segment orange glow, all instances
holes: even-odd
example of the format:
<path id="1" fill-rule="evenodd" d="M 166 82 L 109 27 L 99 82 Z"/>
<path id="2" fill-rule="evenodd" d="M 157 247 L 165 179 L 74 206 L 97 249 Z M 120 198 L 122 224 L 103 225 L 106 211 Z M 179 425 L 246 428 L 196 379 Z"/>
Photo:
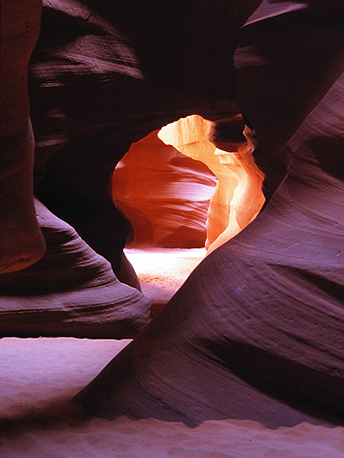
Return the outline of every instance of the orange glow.
<path id="1" fill-rule="evenodd" d="M 264 197 L 261 189 L 264 176 L 255 163 L 252 154 L 252 144 L 250 140 L 250 131 L 246 126 L 243 133 L 246 138 L 246 142 L 233 142 L 223 143 L 221 147 L 227 147 L 227 151 L 218 148 L 212 143 L 207 138 L 211 123 L 199 116 L 194 115 L 179 120 L 162 128 L 158 135 L 165 143 L 170 144 L 186 155 L 204 162 L 217 177 L 218 182 L 210 202 L 208 214 L 206 247 L 209 253 L 236 235 L 250 223 L 258 214 L 264 203 Z"/>
<path id="2" fill-rule="evenodd" d="M 207 139 L 211 123 L 196 114 L 164 126 L 160 131 L 153 132 L 139 142 L 133 144 L 127 153 L 117 166 L 113 176 L 112 197 L 117 207 L 123 211 L 134 227 L 134 239 L 131 247 L 193 248 L 205 246 L 209 253 L 236 235 L 256 217 L 265 201 L 261 190 L 263 175 L 254 162 L 249 128 L 245 128 L 242 138 L 220 143 L 221 150 Z M 234 118 L 234 123 L 241 122 L 241 114 Z"/>

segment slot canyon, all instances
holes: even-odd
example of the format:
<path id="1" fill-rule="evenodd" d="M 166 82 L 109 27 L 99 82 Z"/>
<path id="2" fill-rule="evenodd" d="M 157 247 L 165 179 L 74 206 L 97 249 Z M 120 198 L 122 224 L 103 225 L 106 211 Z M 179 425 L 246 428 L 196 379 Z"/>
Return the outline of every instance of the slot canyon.
<path id="1" fill-rule="evenodd" d="M 0 411 L 0 453 L 2 457 L 185 457 L 342 458 L 344 454 L 344 164 L 344 9 L 341 0 L 249 0 L 189 1 L 31 0 L 15 2 L 1 0 L 0 300 L 1 394 Z"/>

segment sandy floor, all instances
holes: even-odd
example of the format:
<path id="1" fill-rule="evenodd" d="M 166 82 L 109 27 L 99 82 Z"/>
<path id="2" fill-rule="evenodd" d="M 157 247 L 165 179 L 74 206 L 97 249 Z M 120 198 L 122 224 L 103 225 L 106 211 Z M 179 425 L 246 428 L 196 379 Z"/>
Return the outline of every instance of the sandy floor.
<path id="1" fill-rule="evenodd" d="M 29 339 L 5 338 L 0 340 L 0 458 L 7 458 L 163 458 L 168 457 L 189 458 L 344 458 L 344 428 L 326 428 L 303 424 L 290 428 L 281 428 L 272 432 L 256 422 L 231 420 L 219 421 L 208 421 L 191 430 L 182 424 L 148 420 L 132 421 L 123 417 L 113 421 L 95 418 L 87 421 L 76 420 L 65 416 L 65 407 L 70 399 L 98 373 L 129 341 L 76 339 L 72 338 L 51 338 Z M 173 294 L 181 279 L 171 273 L 179 265 L 177 272 L 188 272 L 195 267 L 202 253 L 185 253 L 186 262 L 182 268 L 182 252 L 175 256 L 169 251 L 164 258 L 160 253 L 153 256 L 150 263 L 144 261 L 142 253 L 133 251 L 129 256 L 142 279 L 146 275 L 142 289 L 152 291 L 154 301 L 162 303 Z"/>
<path id="2" fill-rule="evenodd" d="M 171 298 L 177 290 L 181 287 L 185 280 L 205 256 L 206 252 L 205 248 L 200 249 L 152 249 L 148 251 L 144 251 L 136 249 L 125 249 L 126 256 L 134 267 L 140 281 L 142 290 L 144 294 L 152 299 L 152 315 L 154 316 Z"/>

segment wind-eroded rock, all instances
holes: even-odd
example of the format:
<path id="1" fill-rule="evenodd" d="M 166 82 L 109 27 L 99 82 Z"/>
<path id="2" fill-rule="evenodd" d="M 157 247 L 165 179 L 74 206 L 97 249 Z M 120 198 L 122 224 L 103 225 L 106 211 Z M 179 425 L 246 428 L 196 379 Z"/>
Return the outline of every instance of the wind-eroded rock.
<path id="1" fill-rule="evenodd" d="M 204 247 L 206 237 L 206 225 L 209 202 L 217 182 L 216 178 L 203 163 L 183 155 L 171 146 L 165 145 L 157 136 L 158 131 L 154 131 L 138 143 L 133 144 L 122 160 L 118 164 L 113 175 L 112 184 L 112 196 L 116 206 L 122 210 L 133 226 L 134 238 L 131 246 L 182 248 Z"/>
<path id="2" fill-rule="evenodd" d="M 218 119 L 232 109 L 232 101 L 209 96 L 208 91 L 218 93 L 218 78 L 210 71 L 214 56 L 206 66 L 206 73 L 200 78 L 198 65 L 204 65 L 203 56 L 194 54 L 190 62 L 189 81 L 181 75 L 187 70 L 179 60 L 176 67 L 166 80 L 165 73 L 173 61 L 163 50 L 147 46 L 155 33 L 166 33 L 166 27 L 173 33 L 177 31 L 174 14 L 190 14 L 184 3 L 180 2 L 181 12 L 171 4 L 166 8 L 158 2 L 149 4 L 133 30 L 130 26 L 137 12 L 134 2 L 114 6 L 110 3 L 46 0 L 43 9 L 41 34 L 31 61 L 29 77 L 31 112 L 36 141 L 34 177 L 35 191 L 42 202 L 59 217 L 71 224 L 89 245 L 108 260 L 120 280 L 122 252 L 130 232 L 129 224 L 110 199 L 108 191 L 110 179 L 117 164 L 132 144 L 166 124 L 193 113 L 198 113 L 210 119 Z M 233 20 L 236 27 L 228 27 L 221 32 L 224 42 L 231 46 L 231 39 L 237 32 L 243 14 L 240 10 Z M 175 43 L 164 41 L 168 48 L 182 49 L 183 38 L 177 34 Z M 226 12 L 229 7 L 224 3 L 221 8 L 212 10 L 215 18 L 221 15 L 222 7 Z M 155 29 L 149 26 L 153 12 L 162 18 L 154 20 Z M 224 93 L 232 90 L 230 84 L 221 82 Z M 216 31 L 216 19 L 208 27 Z M 202 35 L 201 40 L 208 48 L 209 42 Z M 217 67 L 223 69 L 223 64 L 215 59 Z M 191 35 L 187 40 L 191 47 L 193 40 Z M 188 49 L 184 49 L 186 58 L 190 58 Z M 153 35 L 145 33 L 148 26 Z M 228 71 L 233 73 L 230 65 Z"/>
<path id="3" fill-rule="evenodd" d="M 344 62 L 343 9 L 337 1 L 335 10 L 325 8 L 321 2 L 311 2 L 312 8 L 293 2 L 273 2 L 265 1 L 243 28 L 234 61 L 236 70 L 236 101 L 254 127 L 260 147 L 259 164 L 266 176 L 265 193 L 268 200 L 261 214 L 236 237 L 205 258 L 170 302 L 137 339 L 112 361 L 74 400 L 89 413 L 113 418 L 125 414 L 135 418 L 153 417 L 165 420 L 181 421 L 193 425 L 208 419 L 232 418 L 257 420 L 273 428 L 302 422 L 342 422 L 344 415 L 344 335 L 343 331 L 344 267 L 343 251 L 344 231 L 344 187 L 343 138 Z"/>
<path id="4" fill-rule="evenodd" d="M 226 150 L 227 128 L 217 129 L 222 121 L 237 115 L 237 105 L 255 131 L 259 147 L 258 164 L 265 175 L 264 190 L 267 201 L 261 214 L 234 239 L 218 248 L 203 261 L 169 303 L 147 328 L 74 399 L 89 413 L 110 418 L 125 414 L 135 418 L 152 417 L 194 424 L 210 418 L 232 418 L 257 420 L 272 427 L 306 421 L 342 421 L 344 412 L 343 303 L 344 178 L 343 149 L 343 8 L 341 0 L 300 2 L 271 1 L 175 2 L 115 2 L 46 0 L 41 38 L 32 62 L 30 77 L 33 123 L 37 137 L 35 170 L 36 190 L 43 202 L 62 219 L 67 220 L 90 246 L 109 260 L 115 272 L 121 273 L 122 250 L 130 228 L 111 202 L 107 187 L 114 168 L 133 142 L 179 117 L 196 113 L 214 122 L 216 143 Z M 121 306 L 115 321 L 133 319 L 127 308 L 127 299 L 138 301 L 139 325 L 147 312 L 147 303 L 137 291 L 116 283 L 108 265 L 78 242 L 62 269 L 82 290 L 56 291 L 45 306 L 67 297 L 67 303 L 55 310 L 46 332 L 62 334 L 62 324 L 73 326 L 80 312 L 64 315 L 65 307 L 74 306 L 78 298 L 97 291 L 96 299 L 105 300 L 105 312 L 115 304 L 105 295 L 114 293 Z M 26 300 L 45 298 L 42 284 L 54 286 L 53 272 L 45 268 L 40 281 L 39 263 L 21 273 L 26 280 L 16 283 L 16 273 L 2 276 L 2 291 L 12 307 L 17 303 L 19 284 Z M 5 316 L 26 317 L 25 329 L 36 329 L 40 313 L 29 314 L 35 319 L 28 325 L 28 314 L 15 314 L 7 306 Z M 95 329 L 105 330 L 101 304 Z M 10 202 L 26 202 L 18 190 Z M 75 256 L 83 271 L 71 269 Z M 260 6 L 238 33 L 241 25 L 261 2 Z M 63 237 L 56 250 L 60 253 L 66 241 Z M 68 228 L 67 246 L 72 234 Z M 80 336 L 77 326 L 71 332 Z M 39 284 L 39 295 L 33 290 Z M 30 176 L 27 163 L 25 175 Z"/>
<path id="5" fill-rule="evenodd" d="M 1 147 L 0 163 L 0 274 L 22 269 L 34 263 L 43 256 L 45 249 L 44 240 L 36 220 L 33 202 L 33 162 L 34 140 L 29 114 L 29 104 L 27 84 L 27 73 L 30 56 L 37 40 L 40 26 L 41 0 L 30 0 L 26 2 L 13 2 L 4 0 L 1 4 L 1 85 L 0 138 Z"/>
<path id="6" fill-rule="evenodd" d="M 166 144 L 170 144 L 187 156 L 204 162 L 219 180 L 210 201 L 207 222 L 207 237 L 205 245 L 209 253 L 232 238 L 247 226 L 257 215 L 264 203 L 264 197 L 261 189 L 264 175 L 255 164 L 252 153 L 255 147 L 251 131 L 243 122 L 241 113 L 219 122 L 211 123 L 196 115 L 181 119 L 162 128 L 158 135 Z"/>
<path id="7" fill-rule="evenodd" d="M 47 246 L 47 252 L 43 258 L 33 266 L 21 271 L 0 276 L 0 336 L 64 336 L 87 337 L 107 337 L 116 338 L 133 337 L 145 326 L 150 310 L 150 300 L 146 298 L 137 290 L 119 282 L 113 273 L 110 264 L 91 249 L 69 225 L 56 217 L 40 202 L 36 201 L 37 218 L 44 235 Z"/>

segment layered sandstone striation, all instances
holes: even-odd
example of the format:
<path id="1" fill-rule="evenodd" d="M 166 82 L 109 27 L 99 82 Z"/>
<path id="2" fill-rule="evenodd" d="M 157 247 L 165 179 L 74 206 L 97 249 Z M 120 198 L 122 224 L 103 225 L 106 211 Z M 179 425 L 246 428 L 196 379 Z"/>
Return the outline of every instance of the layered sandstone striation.
<path id="1" fill-rule="evenodd" d="M 36 138 L 35 191 L 48 209 L 71 226 L 59 231 L 61 238 L 55 250 L 63 257 L 63 282 L 70 272 L 74 289 L 56 290 L 46 301 L 39 263 L 22 272 L 23 280 L 10 273 L 2 276 L 2 291 L 9 305 L 4 309 L 6 317 L 15 306 L 22 313 L 12 314 L 13 320 L 25 317 L 18 298 L 43 300 L 43 308 L 68 296 L 67 309 L 88 293 L 100 303 L 89 318 L 86 309 L 65 315 L 67 321 L 90 319 L 102 333 L 102 313 L 116 311 L 117 318 L 142 323 L 147 315 L 147 301 L 135 290 L 116 282 L 111 270 L 134 284 L 135 276 L 124 263 L 122 251 L 130 232 L 130 225 L 113 204 L 107 189 L 114 169 L 131 144 L 167 124 L 194 113 L 213 122 L 210 137 L 219 150 L 217 158 L 227 163 L 233 142 L 232 121 L 240 111 L 252 130 L 245 134 L 257 146 L 255 158 L 264 176 L 265 207 L 251 224 L 204 259 L 164 309 L 74 400 L 88 414 L 114 418 L 120 415 L 182 421 L 192 426 L 208 419 L 232 418 L 256 420 L 273 428 L 303 421 L 336 424 L 343 420 L 344 361 L 343 357 L 344 237 L 343 203 L 344 185 L 342 102 L 344 85 L 343 8 L 341 1 L 300 3 L 279 1 L 167 2 L 113 2 L 45 0 L 41 36 L 30 66 L 31 115 Z M 32 189 L 18 186 L 4 201 L 19 208 L 27 203 L 33 216 Z M 66 305 L 55 307 L 46 332 L 53 333 Z M 236 160 L 250 164 L 240 129 Z M 41 272 L 48 285 L 53 286 L 54 261 Z M 30 153 L 24 167 L 23 184 L 31 184 Z M 71 225 L 92 249 L 107 260 L 90 253 L 74 235 Z M 22 149 L 16 146 L 4 163 L 21 156 Z M 7 231 L 1 243 L 10 250 L 14 243 Z M 26 329 L 36 329 L 41 307 Z M 133 299 L 137 321 L 126 309 Z M 0 182 L 17 182 L 13 171 Z M 242 223 L 239 211 L 232 213 L 238 226 Z M 75 250 L 69 251 L 69 241 L 75 240 Z M 81 271 L 72 269 L 74 259 Z"/>
<path id="2" fill-rule="evenodd" d="M 154 131 L 146 137 L 133 145 L 118 164 L 112 177 L 112 197 L 117 208 L 121 210 L 130 221 L 133 227 L 133 239 L 129 247 L 193 248 L 204 246 L 207 232 L 206 225 L 209 203 L 217 181 L 215 177 L 203 162 L 185 156 L 172 147 L 164 144 L 157 136 L 158 131 Z"/>
<path id="3" fill-rule="evenodd" d="M 74 400 L 89 413 L 113 418 L 125 414 L 135 418 L 154 418 L 179 421 L 194 425 L 208 419 L 232 418 L 257 420 L 272 428 L 304 422 L 341 423 L 344 414 L 343 393 L 344 380 L 343 333 L 344 264 L 343 253 L 344 228 L 343 209 L 344 181 L 342 108 L 344 93 L 343 9 L 337 2 L 334 10 L 326 9 L 317 1 L 310 8 L 295 2 L 263 2 L 242 30 L 234 60 L 236 71 L 236 102 L 254 127 L 260 148 L 259 164 L 266 176 L 264 190 L 268 202 L 258 217 L 238 235 L 205 258 L 169 303 L 134 342 L 124 349 Z"/>
<path id="4" fill-rule="evenodd" d="M 243 124 L 242 115 L 238 114 L 232 118 L 212 123 L 196 115 L 182 119 L 161 129 L 158 136 L 166 143 L 170 144 L 187 156 L 205 163 L 219 180 L 210 201 L 207 222 L 207 239 L 205 245 L 209 253 L 233 237 L 246 227 L 257 215 L 264 203 L 264 197 L 262 191 L 262 184 L 264 175 L 255 163 L 252 153 L 255 146 L 251 140 L 250 129 Z"/>
<path id="5" fill-rule="evenodd" d="M 122 250 L 130 237 L 130 225 L 113 203 L 109 195 L 109 184 L 115 167 L 129 149 L 131 145 L 166 124 L 184 116 L 200 111 L 208 117 L 216 119 L 231 108 L 231 102 L 219 100 L 209 102 L 207 95 L 183 89 L 177 81 L 174 85 L 159 81 L 158 72 L 162 68 L 160 59 L 152 59 L 151 49 L 144 46 L 146 21 L 140 22 L 142 29 L 126 30 L 126 18 L 132 7 L 112 11 L 109 4 L 82 4 L 76 1 L 64 2 L 54 0 L 45 2 L 43 10 L 41 35 L 31 61 L 29 80 L 32 119 L 36 140 L 35 170 L 35 191 L 42 202 L 58 216 L 72 225 L 89 245 L 109 261 L 120 280 L 135 284 L 135 276 L 121 277 Z M 162 30 L 165 25 L 157 20 L 156 25 Z M 200 212 L 206 211 L 203 197 Z M 148 7 L 144 19 L 149 20 L 150 15 Z M 146 68 L 154 62 L 154 69 Z M 137 41 L 136 33 L 142 40 Z"/>
<path id="6" fill-rule="evenodd" d="M 169 124 L 154 132 L 133 145 L 118 164 L 112 177 L 112 198 L 117 208 L 121 210 L 130 221 L 133 227 L 133 240 L 129 246 L 141 247 L 190 248 L 206 246 L 208 254 L 244 229 L 258 214 L 264 202 L 262 184 L 264 175 L 255 163 L 252 153 L 255 147 L 250 129 L 244 125 L 241 113 L 231 118 L 212 123 L 197 115 L 192 115 Z"/>
<path id="7" fill-rule="evenodd" d="M 135 289 L 119 282 L 113 273 L 110 264 L 90 248 L 80 237 L 72 227 L 52 214 L 43 204 L 36 200 L 36 208 L 37 218 L 45 238 L 47 249 L 45 256 L 32 266 L 18 272 L 10 273 L 0 276 L 0 335 L 28 337 L 43 336 L 110 337 L 114 338 L 133 337 L 144 327 L 150 312 L 150 301 Z"/>

